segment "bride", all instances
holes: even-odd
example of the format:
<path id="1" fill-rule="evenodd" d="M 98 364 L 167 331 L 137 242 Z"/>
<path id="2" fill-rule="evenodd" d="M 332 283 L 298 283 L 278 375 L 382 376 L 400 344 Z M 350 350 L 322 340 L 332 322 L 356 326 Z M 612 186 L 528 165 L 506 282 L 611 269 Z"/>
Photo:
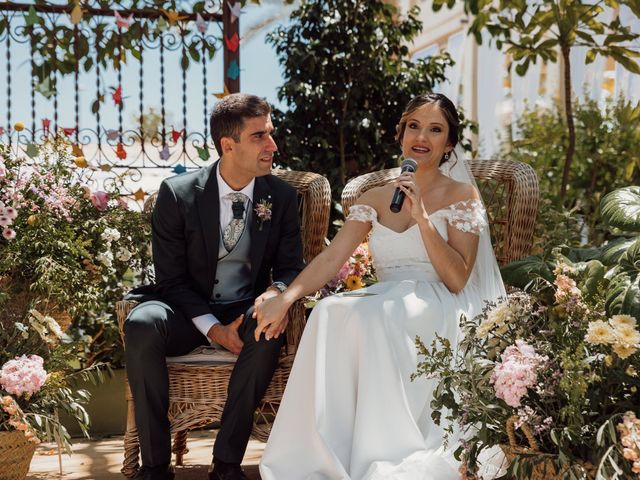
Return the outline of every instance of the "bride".
<path id="1" fill-rule="evenodd" d="M 458 318 L 463 314 L 469 318 L 481 312 L 485 300 L 494 300 L 505 294 L 490 242 L 486 213 L 481 198 L 464 161 L 455 155 L 460 123 L 456 109 L 448 98 L 437 93 L 418 96 L 409 102 L 396 130 L 403 156 L 417 161 L 416 173 L 404 172 L 393 183 L 366 191 L 351 209 L 345 223 L 328 248 L 318 255 L 283 293 L 256 306 L 257 338 L 263 331 L 267 339 L 280 336 L 286 325 L 285 313 L 294 301 L 324 286 L 333 277 L 366 235 L 379 282 L 364 289 L 323 299 L 313 310 L 303 334 L 286 390 L 260 465 L 260 473 L 263 480 L 443 480 L 460 478 L 452 453 L 456 445 L 443 448 L 443 430 L 432 422 L 430 404 L 435 381 L 424 378 L 409 380 L 418 363 L 415 339 L 417 335 L 429 346 L 437 334 L 450 340 L 455 347 L 459 340 Z M 394 214 L 388 206 L 397 187 L 407 195 L 401 211 Z"/>

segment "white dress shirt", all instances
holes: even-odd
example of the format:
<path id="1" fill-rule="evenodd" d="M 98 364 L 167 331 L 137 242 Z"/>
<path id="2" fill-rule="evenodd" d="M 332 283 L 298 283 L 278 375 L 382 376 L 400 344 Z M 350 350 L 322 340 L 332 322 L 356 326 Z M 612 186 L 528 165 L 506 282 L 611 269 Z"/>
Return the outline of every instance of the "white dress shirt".
<path id="1" fill-rule="evenodd" d="M 245 205 L 245 219 L 246 213 L 253 201 L 253 194 L 255 183 L 255 178 L 246 186 L 242 190 L 236 191 L 229 186 L 222 177 L 220 173 L 219 164 L 216 168 L 216 175 L 219 195 L 220 225 L 221 231 L 224 231 L 233 218 L 231 193 L 242 193 L 248 198 Z M 206 336 L 211 327 L 221 322 L 211 313 L 194 317 L 192 320 L 197 329 Z"/>

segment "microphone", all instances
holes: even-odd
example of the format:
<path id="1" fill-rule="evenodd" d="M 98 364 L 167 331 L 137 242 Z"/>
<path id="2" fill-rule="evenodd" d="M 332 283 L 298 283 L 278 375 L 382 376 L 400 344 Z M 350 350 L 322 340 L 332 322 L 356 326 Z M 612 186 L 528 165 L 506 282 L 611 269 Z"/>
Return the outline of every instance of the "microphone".
<path id="1" fill-rule="evenodd" d="M 398 187 L 397 187 L 393 196 L 390 206 L 390 210 L 395 213 L 400 212 L 403 203 L 405 199 L 405 192 Z M 409 172 L 414 173 L 417 168 L 417 164 L 415 160 L 411 158 L 406 158 L 401 165 L 401 173 Z"/>

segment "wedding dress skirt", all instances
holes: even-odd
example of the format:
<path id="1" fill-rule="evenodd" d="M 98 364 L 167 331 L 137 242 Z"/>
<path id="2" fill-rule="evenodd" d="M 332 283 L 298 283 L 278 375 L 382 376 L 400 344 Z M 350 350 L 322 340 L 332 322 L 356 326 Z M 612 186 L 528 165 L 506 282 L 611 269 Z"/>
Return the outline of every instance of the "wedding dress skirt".
<path id="1" fill-rule="evenodd" d="M 399 233 L 384 227 L 374 219 L 369 245 L 380 282 L 351 294 L 340 294 L 325 298 L 316 305 L 306 325 L 282 402 L 263 456 L 260 471 L 262 480 L 459 480 L 458 466 L 452 454 L 458 445 L 453 441 L 447 450 L 443 445 L 443 430 L 432 422 L 430 404 L 436 381 L 421 377 L 411 380 L 419 361 L 415 340 L 417 335 L 428 347 L 438 334 L 457 346 L 459 333 L 458 320 L 461 314 L 475 316 L 483 304 L 472 284 L 458 294 L 452 294 L 440 280 L 427 257 L 418 227 Z M 446 221 L 431 219 L 446 239 Z"/>

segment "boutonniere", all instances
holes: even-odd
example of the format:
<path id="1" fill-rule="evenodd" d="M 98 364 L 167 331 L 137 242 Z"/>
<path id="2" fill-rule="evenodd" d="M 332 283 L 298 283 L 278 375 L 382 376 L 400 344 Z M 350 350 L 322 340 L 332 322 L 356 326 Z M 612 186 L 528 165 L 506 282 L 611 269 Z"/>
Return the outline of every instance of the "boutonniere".
<path id="1" fill-rule="evenodd" d="M 254 210 L 259 220 L 259 230 L 261 231 L 263 227 L 264 222 L 271 220 L 272 214 L 272 203 L 270 202 L 271 196 L 269 196 L 267 200 L 261 199 L 256 205 Z"/>

